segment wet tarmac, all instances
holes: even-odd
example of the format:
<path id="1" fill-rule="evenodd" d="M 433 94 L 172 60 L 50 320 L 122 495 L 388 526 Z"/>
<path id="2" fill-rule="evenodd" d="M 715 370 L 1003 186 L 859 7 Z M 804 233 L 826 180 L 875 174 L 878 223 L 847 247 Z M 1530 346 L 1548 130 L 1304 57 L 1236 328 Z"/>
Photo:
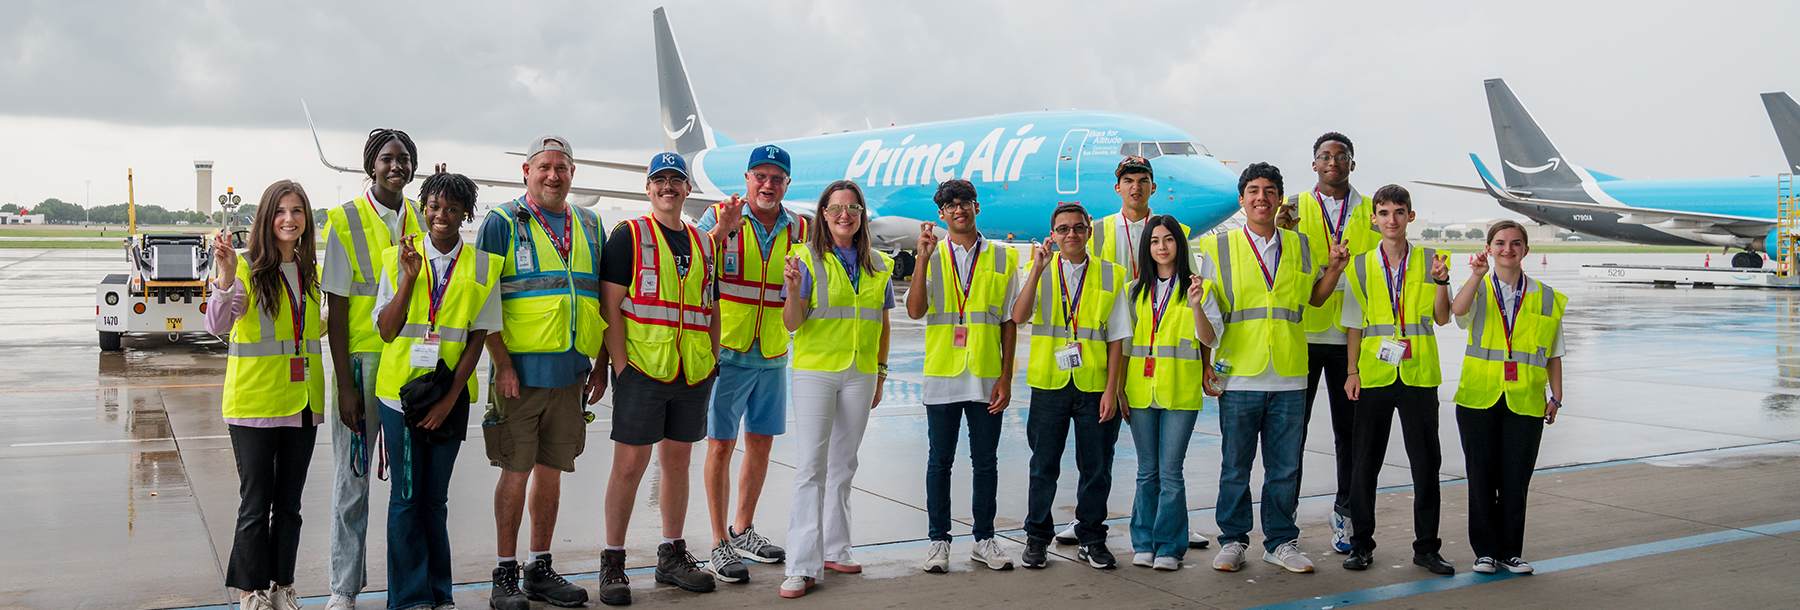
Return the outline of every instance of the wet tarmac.
<path id="1" fill-rule="evenodd" d="M 868 427 L 852 502 L 858 558 L 869 567 L 862 576 L 829 576 L 821 590 L 795 603 L 968 604 L 1032 608 L 1096 603 L 1124 607 L 1278 607 L 1492 605 L 1633 607 L 1792 606 L 1800 590 L 1791 568 L 1800 550 L 1800 293 L 1746 289 L 1671 289 L 1599 283 L 1577 277 L 1581 263 L 1692 264 L 1696 255 L 1562 254 L 1526 271 L 1569 294 L 1565 411 L 1543 438 L 1526 547 L 1541 574 L 1525 580 L 1470 575 L 1436 579 L 1408 563 L 1410 477 L 1397 427 L 1383 472 L 1377 569 L 1351 574 L 1337 568 L 1324 521 L 1333 487 L 1330 431 L 1321 417 L 1310 428 L 1301 506 L 1302 544 L 1321 572 L 1295 576 L 1256 561 L 1237 575 L 1207 570 L 1212 550 L 1190 553 L 1185 571 L 1162 574 L 1128 566 L 1105 573 L 1081 568 L 1068 546 L 1044 573 L 981 573 L 955 553 L 951 577 L 919 574 L 926 528 L 923 483 L 925 420 L 919 398 L 922 326 L 897 322 L 886 399 Z M 237 502 L 235 467 L 217 405 L 225 362 L 223 343 L 201 334 L 127 337 L 124 352 L 100 352 L 93 326 L 93 284 L 124 266 L 113 251 L 0 249 L 0 415 L 10 424 L 0 431 L 0 530 L 9 549 L 0 563 L 0 608 L 220 608 L 235 596 L 222 585 Z M 557 568 L 592 591 L 602 545 L 601 502 L 610 461 L 609 410 L 603 402 L 576 473 L 566 476 L 555 551 Z M 458 603 L 485 607 L 485 585 L 495 552 L 491 500 L 497 475 L 475 442 L 460 451 L 449 509 Z M 297 588 L 309 606 L 324 605 L 332 469 L 329 435 L 321 433 L 307 483 Z M 1030 394 L 1020 375 L 1001 439 L 998 530 L 1020 542 L 1029 455 L 1023 430 Z M 1445 555 L 1466 572 L 1463 463 L 1451 406 L 1460 360 L 1445 358 L 1442 406 Z M 1188 500 L 1196 528 L 1212 535 L 1219 455 L 1217 418 L 1210 400 L 1201 417 L 1187 463 Z M 753 566 L 750 586 L 725 585 L 702 601 L 633 573 L 639 604 L 681 602 L 730 607 L 775 603 L 780 566 Z M 778 437 L 758 518 L 759 532 L 784 542 L 793 470 L 791 437 Z M 659 533 L 655 467 L 642 487 L 627 546 L 632 568 L 651 566 Z M 1136 456 L 1127 432 L 1117 447 L 1110 547 L 1128 561 L 1130 543 L 1122 520 L 1130 511 Z M 377 482 L 369 536 L 370 572 L 363 607 L 383 606 L 386 482 Z M 963 449 L 955 481 L 956 553 L 967 550 L 970 484 Z M 698 547 L 708 536 L 702 491 L 693 489 L 687 535 Z M 1067 451 L 1057 519 L 1071 517 L 1075 466 Z M 1464 333 L 1452 325 L 1438 329 L 1442 345 L 1461 345 Z"/>

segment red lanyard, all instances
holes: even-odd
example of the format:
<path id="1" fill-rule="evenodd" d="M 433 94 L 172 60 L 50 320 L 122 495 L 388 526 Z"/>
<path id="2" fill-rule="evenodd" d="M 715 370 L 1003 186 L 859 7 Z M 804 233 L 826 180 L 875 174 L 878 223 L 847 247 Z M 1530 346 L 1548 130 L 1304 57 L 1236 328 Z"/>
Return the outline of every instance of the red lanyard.
<path id="1" fill-rule="evenodd" d="M 1522 273 L 1515 293 L 1516 297 L 1511 307 L 1511 316 L 1507 316 L 1507 305 L 1501 293 L 1501 283 L 1496 273 L 1492 278 L 1496 306 L 1501 314 L 1504 335 L 1507 348 L 1507 360 L 1512 360 L 1513 348 L 1512 335 L 1516 325 L 1516 318 L 1522 304 L 1525 287 L 1525 279 Z"/>
<path id="2" fill-rule="evenodd" d="M 305 321 L 304 316 L 306 307 L 304 298 L 296 295 L 289 285 L 284 276 L 281 284 L 288 297 L 293 327 L 294 351 L 294 356 L 303 356 L 305 343 L 303 338 Z"/>
<path id="3" fill-rule="evenodd" d="M 956 293 L 959 297 L 958 304 L 958 325 L 966 322 L 966 302 L 972 289 L 974 270 L 974 266 L 979 264 L 980 242 L 976 243 L 972 254 L 971 277 L 968 287 L 963 286 L 960 277 L 960 273 L 956 258 L 956 248 L 954 244 L 945 244 L 949 251 L 951 264 L 950 278 L 956 285 Z"/>
<path id="4" fill-rule="evenodd" d="M 435 333 L 437 328 L 436 319 L 458 260 L 458 256 L 452 256 L 451 261 L 447 266 L 441 278 L 437 278 L 435 271 L 431 275 L 433 279 L 429 294 L 430 298 L 429 302 L 428 317 L 432 332 Z M 432 266 L 431 261 L 426 259 L 425 264 L 429 270 Z M 420 243 L 423 245 L 423 238 Z"/>
<path id="5" fill-rule="evenodd" d="M 1348 191 L 1341 204 L 1335 229 L 1329 219 L 1329 213 L 1325 206 L 1325 197 L 1316 189 L 1313 194 L 1321 209 L 1321 221 L 1324 225 L 1328 234 L 1332 237 L 1332 243 L 1340 243 L 1344 232 L 1347 227 L 1347 217 L 1350 206 Z"/>
<path id="6" fill-rule="evenodd" d="M 546 216 L 536 204 L 527 197 L 525 199 L 526 206 L 533 216 L 545 230 L 561 258 L 566 269 L 568 265 L 570 252 L 572 244 L 573 210 L 565 209 L 565 229 L 560 238 L 557 233 L 550 229 Z"/>
<path id="7" fill-rule="evenodd" d="M 1405 336 L 1405 328 L 1407 320 L 1403 317 L 1404 305 L 1404 294 L 1407 264 L 1410 257 L 1410 252 L 1401 258 L 1397 272 L 1390 271 L 1390 265 L 1385 248 L 1377 247 L 1381 252 L 1384 275 L 1388 284 L 1397 332 L 1401 336 Z"/>
<path id="8" fill-rule="evenodd" d="M 1075 333 L 1078 329 L 1077 315 L 1081 302 L 1081 297 L 1085 287 L 1085 278 L 1089 267 L 1084 265 L 1071 300 L 1066 278 L 1061 271 L 1059 261 L 1058 278 L 1059 292 L 1061 296 L 1065 321 L 1070 326 L 1071 334 L 1071 340 L 1075 339 Z"/>
<path id="9" fill-rule="evenodd" d="M 1260 250 L 1256 245 L 1254 234 L 1246 226 L 1244 230 L 1251 250 L 1257 261 L 1270 290 L 1273 291 L 1275 282 L 1275 274 L 1270 269 L 1260 254 Z M 1278 240 L 1275 242 L 1276 250 L 1275 256 L 1278 265 L 1280 254 L 1280 244 Z M 1278 232 L 1273 239 L 1279 240 L 1279 233 Z"/>
<path id="10" fill-rule="evenodd" d="M 1177 285 L 1175 280 L 1172 276 L 1168 281 L 1168 288 L 1165 292 L 1160 290 L 1165 280 L 1157 278 L 1154 292 L 1161 292 L 1152 299 L 1152 317 L 1153 323 L 1150 338 L 1150 344 L 1153 350 L 1150 359 L 1154 360 L 1154 348 L 1156 344 L 1155 336 L 1160 325 L 1160 321 L 1165 311 L 1170 298 Z"/>
<path id="11" fill-rule="evenodd" d="M 1127 252 L 1132 253 L 1129 259 L 1133 275 L 1133 279 L 1137 279 L 1139 274 L 1137 255 L 1137 246 L 1131 235 L 1131 221 L 1121 213 L 1119 218 L 1124 225 L 1123 232 L 1125 236 L 1125 244 L 1127 248 Z M 1146 223 L 1149 217 L 1146 216 Z"/>

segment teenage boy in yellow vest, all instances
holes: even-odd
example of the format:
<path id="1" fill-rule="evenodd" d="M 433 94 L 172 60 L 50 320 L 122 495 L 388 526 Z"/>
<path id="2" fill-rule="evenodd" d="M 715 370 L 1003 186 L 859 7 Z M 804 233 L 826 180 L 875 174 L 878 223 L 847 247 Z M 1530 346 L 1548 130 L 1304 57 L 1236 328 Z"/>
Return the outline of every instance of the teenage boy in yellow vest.
<path id="1" fill-rule="evenodd" d="M 658 504 L 662 534 L 654 580 L 695 592 L 710 592 L 717 586 L 713 575 L 700 568 L 682 538 L 690 489 L 689 468 L 692 445 L 705 437 L 709 397 L 714 383 L 721 328 L 714 310 L 716 296 L 711 256 L 715 248 L 710 238 L 682 220 L 682 209 L 690 190 L 687 166 L 680 155 L 666 152 L 655 155 L 648 165 L 646 187 L 653 213 L 622 223 L 614 230 L 603 260 L 604 313 L 608 321 L 606 343 L 614 371 L 612 434 L 614 457 L 605 497 L 605 549 L 602 555 L 599 597 L 606 605 L 630 604 L 630 587 L 624 571 L 624 544 L 640 483 L 654 451 L 659 460 Z"/>
<path id="2" fill-rule="evenodd" d="M 1341 133 L 1327 132 L 1314 141 L 1312 168 L 1319 177 L 1312 190 L 1289 195 L 1278 219 L 1278 226 L 1306 235 L 1314 247 L 1314 266 L 1325 266 L 1329 252 L 1325 244 L 1346 244 L 1352 257 L 1372 250 L 1381 236 L 1368 220 L 1373 212 L 1371 200 L 1357 192 L 1348 179 L 1355 168 L 1353 143 Z M 1308 341 L 1309 362 L 1305 401 L 1305 421 L 1310 422 L 1316 394 L 1324 386 L 1330 410 L 1336 468 L 1336 491 L 1329 523 L 1333 531 L 1332 550 L 1341 553 L 1350 552 L 1349 493 L 1352 468 L 1352 432 L 1355 415 L 1352 401 L 1343 390 L 1349 363 L 1345 359 L 1346 331 L 1339 323 L 1347 282 L 1340 280 L 1333 295 L 1322 306 L 1306 308 L 1302 323 Z"/>
<path id="3" fill-rule="evenodd" d="M 328 301 L 326 321 L 336 392 L 329 395 L 334 398 L 338 417 L 331 430 L 335 466 L 328 569 L 331 594 L 326 610 L 354 610 L 355 599 L 366 583 L 366 539 L 369 497 L 368 463 L 374 439 L 380 432 L 380 406 L 375 394 L 383 342 L 371 319 L 382 270 L 381 253 L 407 236 L 424 232 L 418 203 L 404 197 L 403 188 L 412 181 L 417 167 L 417 149 L 405 132 L 389 129 L 372 129 L 364 147 L 364 172 L 374 184 L 360 197 L 327 212 L 325 254 L 319 286 Z"/>
<path id="4" fill-rule="evenodd" d="M 586 603 L 588 592 L 555 573 L 549 556 L 559 508 L 561 473 L 574 471 L 574 461 L 586 446 L 585 404 L 596 403 L 607 387 L 607 356 L 600 348 L 604 323 L 599 316 L 599 255 L 603 245 L 596 214 L 566 202 L 575 167 L 572 149 L 563 137 L 547 134 L 531 141 L 523 167 L 526 195 L 490 211 L 479 232 L 476 248 L 505 258 L 501 281 L 503 330 L 486 336 L 491 366 L 490 407 L 482 422 L 487 458 L 502 470 L 495 491 L 498 566 L 494 570 L 493 608 L 524 610 L 532 599 L 563 606 Z M 515 558 L 519 529 L 528 500 L 531 516 L 528 564 L 521 568 Z"/>
<path id="5" fill-rule="evenodd" d="M 1398 412 L 1413 482 L 1414 544 L 1413 562 L 1436 574 L 1454 574 L 1454 567 L 1439 554 L 1443 542 L 1438 536 L 1440 501 L 1438 474 L 1441 466 L 1437 393 L 1441 378 L 1435 328 L 1450 321 L 1449 264 L 1434 250 L 1408 244 L 1407 227 L 1414 218 L 1410 194 L 1397 184 L 1380 188 L 1374 195 L 1374 221 L 1383 236 L 1376 250 L 1353 256 L 1349 267 L 1349 298 L 1344 299 L 1340 324 L 1348 329 L 1347 359 L 1350 363 L 1345 391 L 1355 405 L 1350 500 L 1352 523 L 1352 550 L 1342 565 L 1349 570 L 1365 570 L 1372 562 L 1376 481 L 1384 461 L 1394 413 Z"/>
<path id="6" fill-rule="evenodd" d="M 908 317 L 926 320 L 926 347 L 922 401 L 927 409 L 929 453 L 925 485 L 931 544 L 923 570 L 930 573 L 947 573 L 951 537 L 950 472 L 963 419 L 968 419 L 973 486 L 972 501 L 975 543 L 970 558 L 994 570 L 1010 570 L 1013 561 L 994 539 L 998 479 L 996 454 L 1003 412 L 1010 405 L 1017 326 L 1010 317 L 1018 289 L 1017 252 L 985 240 L 975 225 L 980 210 L 974 185 L 964 179 L 941 182 L 934 197 L 941 219 L 949 229 L 949 239 L 940 244 L 933 223 L 922 223 L 918 246 L 918 265 L 906 303 Z"/>
<path id="7" fill-rule="evenodd" d="M 751 151 L 746 174 L 746 200 L 736 196 L 706 209 L 695 226 L 718 244 L 716 261 L 722 348 L 708 416 L 708 444 L 703 477 L 715 545 L 706 569 L 726 583 L 747 583 L 750 574 L 741 560 L 744 556 L 761 563 L 779 563 L 785 559 L 785 551 L 757 533 L 752 523 L 766 476 L 773 438 L 785 432 L 789 335 L 782 323 L 783 300 L 781 292 L 785 258 L 804 240 L 805 220 L 781 206 L 789 184 L 790 166 L 788 153 L 775 145 L 763 145 Z M 735 451 L 740 423 L 744 430 L 744 450 L 738 487 L 739 504 L 732 525 L 726 521 L 731 499 L 730 465 Z"/>
<path id="8" fill-rule="evenodd" d="M 1106 500 L 1111 488 L 1114 451 L 1122 418 L 1118 415 L 1119 373 L 1123 341 L 1132 335 L 1129 321 L 1113 324 L 1116 297 L 1127 285 L 1125 269 L 1092 256 L 1086 250 L 1092 219 L 1079 203 L 1062 203 L 1053 210 L 1051 237 L 1033 248 L 1033 263 L 1011 313 L 1014 324 L 1033 324 L 1027 380 L 1033 391 L 1026 432 L 1032 452 L 1026 523 L 1027 543 L 1020 562 L 1027 568 L 1044 568 L 1055 530 L 1051 516 L 1063 454 L 1071 423 L 1074 428 L 1078 476 L 1076 516 L 1080 547 L 1076 558 L 1096 569 L 1112 569 L 1117 563 L 1106 545 Z"/>
<path id="9" fill-rule="evenodd" d="M 1200 240 L 1201 249 L 1217 270 L 1213 288 L 1217 306 L 1224 326 L 1205 372 L 1208 388 L 1222 387 L 1219 410 L 1223 459 L 1216 515 L 1222 534 L 1213 567 L 1224 572 L 1241 570 L 1253 523 L 1249 486 L 1250 468 L 1261 444 L 1264 472 L 1261 501 L 1264 561 L 1294 572 L 1311 573 L 1314 565 L 1298 549 L 1295 519 L 1304 434 L 1304 396 L 1308 354 L 1301 326 L 1302 309 L 1323 303 L 1330 295 L 1349 256 L 1343 244 L 1331 244 L 1327 267 L 1315 266 L 1309 241 L 1304 234 L 1277 228 L 1275 220 L 1283 192 L 1280 170 L 1264 162 L 1247 166 L 1239 180 L 1240 203 L 1246 218 L 1246 227 Z"/>

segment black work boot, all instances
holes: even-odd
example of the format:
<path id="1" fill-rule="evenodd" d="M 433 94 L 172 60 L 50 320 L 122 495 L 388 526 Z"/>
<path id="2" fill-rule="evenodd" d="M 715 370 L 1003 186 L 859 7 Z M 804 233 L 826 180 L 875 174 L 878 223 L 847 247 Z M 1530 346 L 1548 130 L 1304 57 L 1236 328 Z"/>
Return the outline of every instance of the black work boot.
<path id="1" fill-rule="evenodd" d="M 524 567 L 522 590 L 531 601 L 543 601 L 559 607 L 580 607 L 588 601 L 587 591 L 581 587 L 568 582 L 552 569 L 552 556 L 546 552 Z"/>
<path id="2" fill-rule="evenodd" d="M 691 592 L 712 592 L 716 586 L 716 582 L 712 574 L 699 568 L 696 560 L 688 551 L 684 540 L 677 540 L 672 543 L 664 543 L 658 546 L 658 560 L 654 575 L 656 582 L 674 585 Z"/>
<path id="3" fill-rule="evenodd" d="M 621 550 L 603 550 L 602 559 L 602 567 L 600 572 L 599 599 L 604 605 L 629 605 L 632 601 L 629 580 L 624 569 L 625 551 Z"/>
<path id="4" fill-rule="evenodd" d="M 520 589 L 518 583 L 521 568 L 516 561 L 506 561 L 493 569 L 493 581 L 490 599 L 490 608 L 494 610 L 529 610 L 529 602 L 525 595 Z"/>

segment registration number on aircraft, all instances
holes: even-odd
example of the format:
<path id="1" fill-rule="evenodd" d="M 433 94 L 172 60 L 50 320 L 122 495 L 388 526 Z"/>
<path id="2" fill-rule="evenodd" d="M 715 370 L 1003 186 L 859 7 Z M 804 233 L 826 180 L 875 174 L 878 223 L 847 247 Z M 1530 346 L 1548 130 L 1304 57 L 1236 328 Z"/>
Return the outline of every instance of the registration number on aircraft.
<path id="1" fill-rule="evenodd" d="M 1571 218 L 1573 221 L 1588 222 L 1594 221 L 1592 215 L 1586 214 L 1574 214 Z"/>

